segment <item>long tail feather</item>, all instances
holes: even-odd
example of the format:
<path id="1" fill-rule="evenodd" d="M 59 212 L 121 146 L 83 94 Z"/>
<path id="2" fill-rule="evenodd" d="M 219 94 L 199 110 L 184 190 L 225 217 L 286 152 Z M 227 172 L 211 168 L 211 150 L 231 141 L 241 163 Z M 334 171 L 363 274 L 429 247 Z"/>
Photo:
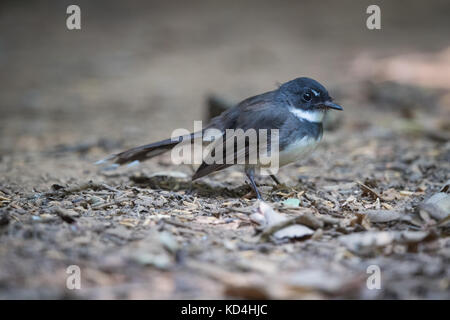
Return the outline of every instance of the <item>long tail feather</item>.
<path id="1" fill-rule="evenodd" d="M 156 156 L 164 153 L 172 149 L 179 143 L 188 139 L 193 139 L 197 137 L 201 132 L 197 133 L 193 133 L 189 135 L 185 136 L 181 136 L 175 139 L 168 139 L 145 145 L 136 147 L 122 152 L 117 154 L 112 155 L 104 159 L 97 161 L 95 164 L 101 165 L 106 164 L 112 164 L 107 168 L 114 168 L 120 165 L 126 164 L 128 163 L 130 167 L 143 161 L 147 160 Z"/>

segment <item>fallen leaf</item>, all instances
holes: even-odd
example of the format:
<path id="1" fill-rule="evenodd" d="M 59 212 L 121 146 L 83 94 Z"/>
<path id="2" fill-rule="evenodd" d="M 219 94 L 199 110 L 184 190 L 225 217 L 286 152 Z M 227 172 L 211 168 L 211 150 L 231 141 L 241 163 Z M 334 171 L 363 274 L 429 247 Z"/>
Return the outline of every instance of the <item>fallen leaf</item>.
<path id="1" fill-rule="evenodd" d="M 307 227 L 302 225 L 292 225 L 275 232 L 273 235 L 276 239 L 280 240 L 284 238 L 292 239 L 295 238 L 302 238 L 314 234 L 314 231 Z"/>
<path id="2" fill-rule="evenodd" d="M 440 192 L 435 194 L 428 199 L 419 206 L 419 210 L 422 210 L 428 213 L 433 218 L 438 220 L 442 220 L 446 218 L 446 217 L 450 215 L 450 195 L 444 192 Z"/>
<path id="3" fill-rule="evenodd" d="M 265 240 L 270 237 L 272 237 L 278 240 L 286 239 L 303 238 L 311 235 L 315 232 L 313 230 L 303 225 L 295 224 L 296 220 L 294 219 L 290 219 L 282 215 L 275 211 L 265 202 L 261 201 L 258 206 L 257 209 L 260 214 L 264 216 L 265 220 L 265 225 L 264 230 L 261 236 L 261 240 Z"/>
<path id="4" fill-rule="evenodd" d="M 256 212 L 254 213 L 253 213 L 249 216 L 250 220 L 256 223 L 261 226 L 265 225 L 266 221 L 264 215 L 260 213 Z"/>
<path id="5" fill-rule="evenodd" d="M 257 212 L 263 215 L 265 220 L 265 226 L 268 227 L 286 220 L 288 219 L 277 212 L 275 211 L 274 211 L 272 207 L 265 202 L 261 200 L 258 204 L 257 208 Z"/>

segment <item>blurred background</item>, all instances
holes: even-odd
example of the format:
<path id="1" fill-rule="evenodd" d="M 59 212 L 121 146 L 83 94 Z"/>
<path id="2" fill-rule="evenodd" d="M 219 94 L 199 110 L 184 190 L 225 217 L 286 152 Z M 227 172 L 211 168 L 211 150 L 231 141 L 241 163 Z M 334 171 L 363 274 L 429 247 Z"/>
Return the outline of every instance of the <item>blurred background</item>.
<path id="1" fill-rule="evenodd" d="M 433 298 L 450 299 L 450 239 L 442 221 L 448 218 L 450 175 L 450 4 L 449 0 L 369 1 L 226 0 L 152 1 L 2 1 L 0 5 L 0 298 L 148 298 L 169 299 L 274 298 L 375 298 L 404 299 Z M 254 203 L 242 173 L 232 168 L 190 183 L 191 166 L 172 166 L 169 153 L 136 167 L 103 172 L 92 163 L 115 152 L 170 136 L 175 128 L 193 129 L 193 121 L 207 118 L 209 97 L 232 103 L 276 88 L 278 84 L 302 76 L 312 77 L 324 85 L 345 111 L 330 113 L 321 145 L 307 160 L 280 170 L 278 177 L 286 185 L 279 188 L 263 177 L 259 180 L 264 197 L 278 210 L 285 210 L 284 201 L 294 200 L 301 212 L 311 212 L 328 221 L 309 239 L 284 243 L 258 242 L 254 224 L 248 217 Z M 66 290 L 67 266 L 76 264 L 83 270 L 82 290 Z M 367 266 L 374 264 L 381 267 L 383 290 L 367 290 Z M 73 3 L 81 7 L 81 30 L 66 29 L 66 8 Z M 381 7 L 381 30 L 368 30 L 366 8 L 374 3 Z M 385 243 L 386 230 L 404 241 Z M 440 207 L 422 203 L 436 193 Z M 403 239 L 405 229 L 413 239 Z"/>
<path id="2" fill-rule="evenodd" d="M 448 1 L 380 1 L 382 30 L 366 29 L 366 8 L 374 1 L 195 1 L 75 1 L 81 8 L 81 30 L 68 31 L 66 27 L 66 8 L 74 1 L 47 1 L 31 2 L 1 1 L 0 14 L 0 154 L 29 150 L 37 150 L 57 144 L 96 141 L 102 138 L 125 140 L 129 146 L 165 137 L 175 128 L 192 128 L 193 120 L 204 119 L 205 98 L 210 94 L 218 94 L 234 102 L 274 88 L 278 84 L 302 75 L 320 80 L 337 99 L 340 93 L 357 95 L 361 89 L 353 87 L 361 81 L 392 77 L 426 86 L 449 88 L 449 48 L 450 6 Z M 415 54 L 425 55 L 414 65 Z M 362 108 L 352 100 L 349 107 Z M 398 65 L 394 58 L 399 56 L 402 64 Z M 393 56 L 394 62 L 382 60 Z M 438 66 L 432 65 L 444 59 Z"/>

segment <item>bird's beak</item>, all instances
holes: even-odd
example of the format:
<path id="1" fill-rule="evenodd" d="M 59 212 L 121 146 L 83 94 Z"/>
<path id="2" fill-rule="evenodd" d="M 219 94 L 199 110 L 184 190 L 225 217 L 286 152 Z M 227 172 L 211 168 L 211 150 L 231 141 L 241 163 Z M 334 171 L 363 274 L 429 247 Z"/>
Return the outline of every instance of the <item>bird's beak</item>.
<path id="1" fill-rule="evenodd" d="M 343 111 L 343 108 L 339 105 L 331 101 L 327 101 L 323 103 L 324 106 L 331 109 L 339 110 Z"/>

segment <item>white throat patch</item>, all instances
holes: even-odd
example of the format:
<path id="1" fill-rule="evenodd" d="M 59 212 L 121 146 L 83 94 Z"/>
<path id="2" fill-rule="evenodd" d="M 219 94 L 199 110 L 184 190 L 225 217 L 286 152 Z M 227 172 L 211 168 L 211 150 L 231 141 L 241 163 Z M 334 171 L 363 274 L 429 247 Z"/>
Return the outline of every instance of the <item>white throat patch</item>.
<path id="1" fill-rule="evenodd" d="M 312 122 L 320 123 L 323 119 L 325 114 L 325 111 L 320 110 L 308 111 L 290 107 L 289 110 L 292 114 L 296 116 L 299 120 L 306 120 Z"/>

